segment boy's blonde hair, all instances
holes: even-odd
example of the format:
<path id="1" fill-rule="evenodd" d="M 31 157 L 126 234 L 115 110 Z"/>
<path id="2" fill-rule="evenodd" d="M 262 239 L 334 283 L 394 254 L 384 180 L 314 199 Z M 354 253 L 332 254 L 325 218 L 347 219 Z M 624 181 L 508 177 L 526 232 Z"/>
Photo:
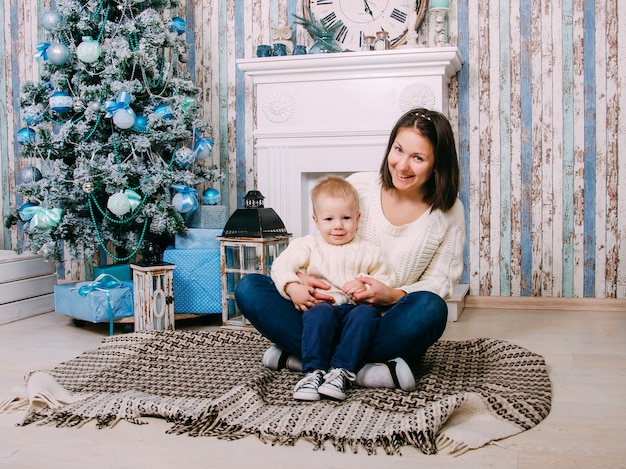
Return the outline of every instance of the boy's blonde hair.
<path id="1" fill-rule="evenodd" d="M 355 188 L 348 181 L 341 177 L 333 175 L 329 175 L 319 180 L 311 191 L 311 197 L 314 213 L 317 198 L 322 194 L 332 197 L 346 199 L 352 199 L 356 207 L 357 211 L 359 211 L 359 195 Z"/>

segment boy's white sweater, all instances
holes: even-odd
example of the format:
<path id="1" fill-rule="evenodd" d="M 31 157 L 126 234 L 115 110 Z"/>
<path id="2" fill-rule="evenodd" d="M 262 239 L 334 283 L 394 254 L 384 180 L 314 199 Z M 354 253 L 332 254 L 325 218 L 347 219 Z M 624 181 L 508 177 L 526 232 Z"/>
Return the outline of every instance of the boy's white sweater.
<path id="1" fill-rule="evenodd" d="M 391 269 L 385 260 L 382 250 L 371 243 L 365 241 L 357 235 L 351 242 L 341 245 L 333 245 L 328 243 L 319 235 L 308 235 L 293 239 L 281 254 L 273 261 L 270 274 L 278 291 L 284 298 L 289 299 L 284 287 L 290 282 L 300 282 L 296 273 L 301 272 L 324 281 L 330 285 L 330 290 L 323 290 L 323 293 L 333 296 L 337 305 L 352 302 L 342 291 L 344 283 L 360 276 L 369 276 L 387 284 L 390 280 Z"/>

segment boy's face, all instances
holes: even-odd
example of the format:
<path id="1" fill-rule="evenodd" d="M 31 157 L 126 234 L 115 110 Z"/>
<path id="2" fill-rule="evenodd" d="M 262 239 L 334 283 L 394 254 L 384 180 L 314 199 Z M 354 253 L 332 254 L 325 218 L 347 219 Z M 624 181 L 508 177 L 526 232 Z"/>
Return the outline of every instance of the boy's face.
<path id="1" fill-rule="evenodd" d="M 330 244 L 337 245 L 346 244 L 354 239 L 358 226 L 360 214 L 356 207 L 356 203 L 350 198 L 347 199 L 328 196 L 323 194 L 317 197 L 314 210 L 313 219 L 317 228 L 324 240 Z"/>

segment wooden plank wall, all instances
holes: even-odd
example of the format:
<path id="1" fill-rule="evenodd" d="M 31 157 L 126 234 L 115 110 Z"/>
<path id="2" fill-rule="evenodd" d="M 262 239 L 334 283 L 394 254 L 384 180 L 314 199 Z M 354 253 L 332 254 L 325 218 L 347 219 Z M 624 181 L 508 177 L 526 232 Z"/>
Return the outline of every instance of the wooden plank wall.
<path id="1" fill-rule="evenodd" d="M 461 198 L 465 205 L 468 231 L 464 277 L 473 295 L 626 298 L 626 105 L 621 106 L 626 78 L 626 26 L 626 3 L 619 0 L 510 0 L 451 0 L 450 42 L 460 48 L 465 64 L 451 87 L 450 115 L 458 137 L 463 183 Z M 251 94 L 235 64 L 237 58 L 254 56 L 257 44 L 269 42 L 270 27 L 291 23 L 294 15 L 302 12 L 299 0 L 253 0 L 246 2 L 223 0 L 182 0 L 177 13 L 187 20 L 189 41 L 196 45 L 189 62 L 203 91 L 204 117 L 212 123 L 215 148 L 214 161 L 229 175 L 220 190 L 231 212 L 241 205 L 246 191 L 255 188 Z M 0 144 L 2 172 L 3 211 L 7 208 L 7 197 L 13 203 L 16 166 L 14 135 L 19 127 L 15 82 L 37 74 L 32 54 L 38 39 L 37 19 L 50 4 L 45 2 L 4 1 L 0 60 L 6 60 L 4 81 L 0 82 Z M 296 42 L 309 44 L 309 38 L 298 27 Z M 422 30 L 420 43 L 425 44 L 426 32 Z M 17 235 L 12 232 L 9 238 L 15 243 Z"/>

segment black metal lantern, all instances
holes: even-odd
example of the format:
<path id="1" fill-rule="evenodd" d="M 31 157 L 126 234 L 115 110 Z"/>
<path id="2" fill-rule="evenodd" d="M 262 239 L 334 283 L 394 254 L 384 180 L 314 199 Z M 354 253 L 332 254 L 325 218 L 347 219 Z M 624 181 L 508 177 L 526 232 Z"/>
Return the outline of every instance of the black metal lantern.
<path id="1" fill-rule="evenodd" d="M 254 190 L 247 193 L 245 197 L 245 207 L 236 210 L 227 222 L 224 228 L 222 236 L 227 237 L 258 238 L 262 238 L 280 236 L 289 236 L 284 224 L 276 212 L 271 208 L 265 208 L 263 203 L 264 197 L 260 191 Z"/>

